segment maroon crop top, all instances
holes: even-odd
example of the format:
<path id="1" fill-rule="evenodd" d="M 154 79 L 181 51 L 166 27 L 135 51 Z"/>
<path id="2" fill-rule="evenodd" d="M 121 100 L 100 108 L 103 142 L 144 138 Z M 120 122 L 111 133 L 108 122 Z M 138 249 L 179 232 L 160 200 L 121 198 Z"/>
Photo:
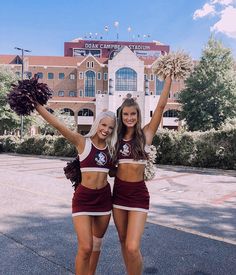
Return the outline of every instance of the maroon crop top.
<path id="1" fill-rule="evenodd" d="M 132 139 L 130 140 L 126 140 L 122 139 L 122 142 L 121 140 L 118 154 L 118 163 L 131 163 L 142 164 L 146 164 L 147 161 L 145 159 L 135 160 L 134 159 L 133 153 L 132 150 Z"/>
<path id="2" fill-rule="evenodd" d="M 79 154 L 80 162 L 81 172 L 90 171 L 100 172 L 104 172 L 108 173 L 109 169 L 110 168 L 112 163 L 111 161 L 111 157 L 107 145 L 105 148 L 101 149 L 97 148 L 92 142 L 90 138 L 86 138 L 85 146 L 84 150 L 82 154 Z"/>

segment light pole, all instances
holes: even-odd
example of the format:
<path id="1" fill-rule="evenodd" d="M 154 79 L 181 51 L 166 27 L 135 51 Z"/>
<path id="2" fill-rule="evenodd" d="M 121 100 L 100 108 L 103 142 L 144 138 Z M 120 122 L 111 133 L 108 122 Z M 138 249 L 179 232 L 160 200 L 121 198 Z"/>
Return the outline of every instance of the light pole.
<path id="1" fill-rule="evenodd" d="M 119 23 L 120 22 L 116 21 L 115 20 L 114 25 L 117 30 L 116 39 L 117 37 L 117 43 L 119 39 L 119 32 L 118 31 Z"/>
<path id="2" fill-rule="evenodd" d="M 17 47 L 15 47 L 15 49 L 21 51 L 22 67 L 21 79 L 23 80 L 24 78 L 24 52 L 32 52 L 29 50 Z M 22 139 L 23 135 L 23 115 L 21 115 L 20 118 L 21 123 L 20 134 L 20 139 Z"/>
<path id="3" fill-rule="evenodd" d="M 131 30 L 132 30 L 130 26 L 127 28 L 127 30 L 129 34 L 129 42 L 130 40 L 130 36 Z"/>
<path id="4" fill-rule="evenodd" d="M 104 29 L 106 33 L 106 40 L 108 40 L 108 35 L 109 27 L 107 26 L 105 26 Z"/>

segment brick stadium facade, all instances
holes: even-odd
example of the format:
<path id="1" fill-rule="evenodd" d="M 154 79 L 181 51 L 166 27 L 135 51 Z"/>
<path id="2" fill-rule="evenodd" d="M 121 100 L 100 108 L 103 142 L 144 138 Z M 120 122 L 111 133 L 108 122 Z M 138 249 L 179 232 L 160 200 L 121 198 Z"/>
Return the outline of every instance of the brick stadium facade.
<path id="1" fill-rule="evenodd" d="M 58 109 L 70 112 L 75 118 L 79 131 L 84 132 L 88 131 L 97 113 L 103 110 L 108 109 L 115 112 L 127 95 L 136 97 L 141 109 L 143 117 L 143 124 L 147 123 L 152 115 L 159 98 L 163 83 L 153 74 L 153 66 L 159 55 L 169 51 L 169 46 L 164 45 L 154 42 L 128 42 L 106 41 L 77 40 L 70 42 L 65 42 L 65 46 L 64 50 L 65 56 L 25 56 L 24 61 L 24 67 L 25 77 L 29 77 L 37 73 L 41 81 L 47 83 L 53 91 L 52 99 L 48 103 L 48 108 L 54 110 Z M 183 82 L 174 81 L 171 88 L 171 91 L 161 124 L 161 127 L 176 129 L 180 126 L 180 122 L 176 119 L 176 112 L 180 107 L 176 100 L 179 92 L 183 87 Z M 20 76 L 21 72 L 22 62 L 21 57 L 17 55 L 0 55 L 0 66 L 9 68 Z"/>
<path id="2" fill-rule="evenodd" d="M 116 53 L 126 46 L 138 56 L 147 57 L 157 57 L 161 54 L 168 53 L 169 51 L 169 45 L 163 45 L 159 42 L 138 42 L 116 41 L 108 41 L 90 40 L 76 39 L 72 41 L 64 43 L 64 56 L 86 56 L 90 54 L 96 57 L 102 57 L 112 59 Z"/>

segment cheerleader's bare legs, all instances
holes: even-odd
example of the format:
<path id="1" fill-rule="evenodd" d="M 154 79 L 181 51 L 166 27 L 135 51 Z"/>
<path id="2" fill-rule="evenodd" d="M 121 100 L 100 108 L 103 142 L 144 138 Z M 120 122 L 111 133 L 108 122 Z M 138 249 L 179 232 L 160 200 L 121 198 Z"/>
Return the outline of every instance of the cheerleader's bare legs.
<path id="1" fill-rule="evenodd" d="M 73 221 L 75 230 L 77 235 L 79 245 L 75 261 L 75 266 L 76 274 L 81 275 L 94 275 L 95 273 L 101 249 L 102 239 L 107 229 L 110 219 L 110 215 L 106 215 L 102 216 L 79 216 L 73 217 Z"/>

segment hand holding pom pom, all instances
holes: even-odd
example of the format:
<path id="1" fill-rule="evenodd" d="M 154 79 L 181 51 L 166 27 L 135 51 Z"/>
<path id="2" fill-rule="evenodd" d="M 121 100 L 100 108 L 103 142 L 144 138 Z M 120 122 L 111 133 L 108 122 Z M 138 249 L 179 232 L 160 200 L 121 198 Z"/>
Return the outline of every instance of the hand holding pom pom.
<path id="1" fill-rule="evenodd" d="M 169 76 L 173 79 L 179 80 L 180 79 L 185 79 L 191 72 L 193 68 L 193 63 L 191 57 L 187 54 L 183 52 L 179 51 L 177 52 L 173 52 L 160 56 L 157 60 L 153 66 L 153 70 L 154 72 L 160 80 L 164 80 L 167 76 Z"/>
<path id="2" fill-rule="evenodd" d="M 8 95 L 8 102 L 12 110 L 16 112 L 19 115 L 29 115 L 34 111 L 37 104 L 45 105 L 52 94 L 52 92 L 47 85 L 48 84 L 38 82 L 38 77 L 34 76 L 33 78 L 20 81 L 18 81 L 18 85 L 16 84 L 12 84 L 12 89 Z"/>
<path id="3" fill-rule="evenodd" d="M 66 177 L 66 178 L 70 180 L 72 184 L 72 187 L 74 187 L 74 191 L 81 182 L 82 178 L 80 167 L 80 162 L 79 157 L 76 157 L 73 161 L 69 162 L 68 162 L 66 167 L 64 167 L 64 173 Z"/>

